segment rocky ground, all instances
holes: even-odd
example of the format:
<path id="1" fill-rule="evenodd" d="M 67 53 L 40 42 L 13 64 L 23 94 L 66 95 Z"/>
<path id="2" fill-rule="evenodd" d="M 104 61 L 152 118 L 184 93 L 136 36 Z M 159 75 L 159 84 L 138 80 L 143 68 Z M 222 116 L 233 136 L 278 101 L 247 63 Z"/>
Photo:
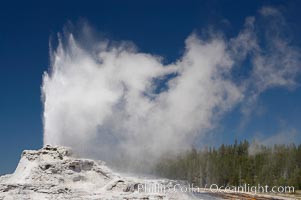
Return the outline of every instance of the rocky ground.
<path id="1" fill-rule="evenodd" d="M 105 162 L 88 159 L 81 159 L 76 157 L 69 148 L 61 147 L 46 146 L 39 150 L 25 150 L 22 154 L 21 159 L 14 173 L 10 175 L 0 176 L 0 200 L 69 200 L 108 200 L 153 199 L 176 199 L 180 200 L 193 199 L 215 200 L 226 199 L 259 199 L 263 200 L 280 199 L 300 199 L 296 196 L 282 196 L 260 195 L 255 196 L 248 194 L 213 193 L 206 190 L 199 192 L 183 192 L 179 191 L 180 187 L 186 187 L 185 185 L 176 181 L 161 179 L 138 178 L 133 176 L 122 175 L 114 172 L 103 163 Z M 166 192 L 159 189 L 166 188 Z M 150 188 L 155 185 L 157 188 Z"/>
<path id="2" fill-rule="evenodd" d="M 13 174 L 0 177 L 0 200 L 24 200 L 28 199 L 38 200 L 67 199 L 78 200 L 101 199 L 194 199 L 191 195 L 179 192 L 166 193 L 158 191 L 152 192 L 146 192 L 141 185 L 150 185 L 159 184 L 168 187 L 172 187 L 175 182 L 164 180 L 154 180 L 131 177 L 126 177 L 114 172 L 106 166 L 104 162 L 87 159 L 81 159 L 74 157 L 70 149 L 63 147 L 58 147 L 46 146 L 39 150 L 27 150 L 22 153 L 22 157 L 16 170 Z"/>

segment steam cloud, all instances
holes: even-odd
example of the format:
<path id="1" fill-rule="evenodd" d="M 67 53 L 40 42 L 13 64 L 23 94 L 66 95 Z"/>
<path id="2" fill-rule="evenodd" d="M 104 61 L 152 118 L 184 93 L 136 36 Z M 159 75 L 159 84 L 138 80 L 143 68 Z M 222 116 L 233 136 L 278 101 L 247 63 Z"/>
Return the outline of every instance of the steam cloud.
<path id="1" fill-rule="evenodd" d="M 66 43 L 60 42 L 56 51 L 51 53 L 52 57 L 51 70 L 44 74 L 42 87 L 44 106 L 44 144 L 50 144 L 70 146 L 82 155 L 111 161 L 118 160 L 130 160 L 132 164 L 142 163 L 146 160 L 151 163 L 164 153 L 171 152 L 178 152 L 189 148 L 195 139 L 203 137 L 205 133 L 212 129 L 221 117 L 235 106 L 242 105 L 243 111 L 247 112 L 260 93 L 272 87 L 296 87 L 296 78 L 300 70 L 300 53 L 282 33 L 286 28 L 285 20 L 279 11 L 270 7 L 265 7 L 260 10 L 257 18 L 264 22 L 264 31 L 253 17 L 248 17 L 243 28 L 236 37 L 229 39 L 214 35 L 209 39 L 205 40 L 200 38 L 195 34 L 190 35 L 185 42 L 185 52 L 181 58 L 170 64 L 164 65 L 161 58 L 157 56 L 140 52 L 134 47 L 124 42 L 117 45 L 111 45 L 106 41 L 100 41 L 91 48 L 83 47 L 70 33 Z M 250 63 L 248 67 L 251 71 L 242 78 L 235 77 L 232 71 L 243 70 L 246 60 Z"/>

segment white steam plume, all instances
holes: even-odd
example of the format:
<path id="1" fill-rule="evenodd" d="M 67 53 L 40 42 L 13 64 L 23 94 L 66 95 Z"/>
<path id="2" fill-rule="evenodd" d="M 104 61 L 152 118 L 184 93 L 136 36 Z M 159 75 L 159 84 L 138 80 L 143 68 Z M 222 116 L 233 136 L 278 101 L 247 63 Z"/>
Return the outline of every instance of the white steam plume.
<path id="1" fill-rule="evenodd" d="M 52 53 L 52 62 L 50 72 L 45 73 L 42 86 L 44 105 L 44 144 L 50 144 L 71 146 L 79 153 L 85 156 L 100 158 L 108 161 L 121 160 L 130 160 L 132 164 L 139 163 L 152 162 L 165 152 L 178 152 L 188 148 L 196 138 L 201 137 L 209 130 L 213 128 L 220 117 L 225 113 L 244 100 L 254 99 L 262 92 L 270 87 L 281 86 L 292 86 L 295 82 L 295 78 L 300 70 L 300 52 L 294 48 L 284 39 L 277 36 L 266 37 L 269 46 L 263 49 L 259 45 L 258 38 L 255 33 L 255 17 L 247 18 L 245 27 L 236 38 L 228 40 L 218 37 L 213 37 L 206 41 L 199 38 L 193 33 L 185 42 L 185 54 L 174 63 L 164 65 L 160 57 L 138 51 L 134 48 L 124 43 L 112 46 L 105 42 L 99 41 L 96 49 L 90 50 L 81 46 L 71 33 L 65 45 L 60 42 L 56 51 Z M 250 75 L 238 83 L 232 76 L 233 69 L 239 66 L 249 56 L 252 64 Z M 271 12 L 273 8 L 269 8 L 268 13 L 261 13 L 261 17 L 266 18 L 272 16 L 280 18 L 279 13 Z"/>

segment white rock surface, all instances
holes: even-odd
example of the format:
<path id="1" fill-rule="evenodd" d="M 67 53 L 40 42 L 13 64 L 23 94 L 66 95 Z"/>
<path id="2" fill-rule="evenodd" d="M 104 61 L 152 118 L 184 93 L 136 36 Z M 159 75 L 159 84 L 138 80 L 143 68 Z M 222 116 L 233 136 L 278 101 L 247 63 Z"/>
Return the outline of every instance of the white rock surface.
<path id="1" fill-rule="evenodd" d="M 74 200 L 105 199 L 171 199 L 193 199 L 193 197 L 187 193 L 178 192 L 171 192 L 167 193 L 161 192 L 149 192 L 138 190 L 139 184 L 143 184 L 152 185 L 156 184 L 165 185 L 172 188 L 176 182 L 165 180 L 154 180 L 124 176 L 114 172 L 106 166 L 104 162 L 87 159 L 79 159 L 73 156 L 70 148 L 46 146 L 39 150 L 25 150 L 15 172 L 11 175 L 0 176 L 0 200 L 39 200 L 70 199 Z"/>

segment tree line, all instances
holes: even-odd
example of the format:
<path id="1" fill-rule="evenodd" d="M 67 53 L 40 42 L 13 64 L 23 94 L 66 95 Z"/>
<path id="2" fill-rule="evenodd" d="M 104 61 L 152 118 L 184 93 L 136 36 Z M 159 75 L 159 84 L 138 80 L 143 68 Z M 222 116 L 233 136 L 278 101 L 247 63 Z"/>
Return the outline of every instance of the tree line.
<path id="1" fill-rule="evenodd" d="M 196 186 L 204 187 L 213 184 L 217 184 L 221 186 L 239 186 L 245 184 L 255 185 L 284 186 L 293 186 L 297 189 L 301 189 L 301 145 L 296 146 L 296 144 L 267 146 L 257 144 L 253 141 L 251 144 L 247 141 L 243 141 L 239 143 L 235 141 L 234 144 L 225 145 L 223 144 L 217 148 L 205 148 L 201 150 L 194 148 L 186 152 L 176 156 L 163 156 L 155 168 L 155 172 L 157 175 L 171 179 L 184 180 L 188 181 Z"/>

